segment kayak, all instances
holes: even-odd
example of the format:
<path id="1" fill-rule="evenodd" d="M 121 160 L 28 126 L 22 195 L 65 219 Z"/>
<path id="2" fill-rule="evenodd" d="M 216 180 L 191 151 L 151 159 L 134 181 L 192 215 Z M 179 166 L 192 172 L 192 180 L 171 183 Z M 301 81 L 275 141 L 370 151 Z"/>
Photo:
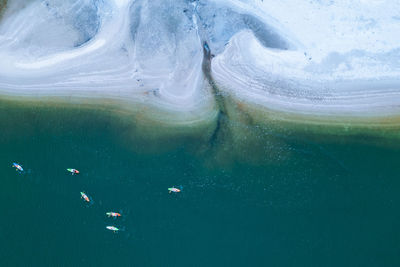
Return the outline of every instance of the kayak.
<path id="1" fill-rule="evenodd" d="M 80 192 L 81 196 L 81 198 L 83 198 L 86 202 L 90 202 L 90 200 L 88 196 L 83 192 Z"/>
<path id="2" fill-rule="evenodd" d="M 23 171 L 23 169 L 21 165 L 17 163 L 13 163 L 13 167 L 17 168 L 16 169 L 16 170 Z"/>
<path id="3" fill-rule="evenodd" d="M 105 214 L 109 217 L 119 217 L 122 215 L 120 213 L 114 212 L 108 212 Z"/>
<path id="4" fill-rule="evenodd" d="M 73 174 L 79 174 L 79 171 L 75 169 L 71 168 L 68 168 L 67 171 L 71 172 Z"/>
<path id="5" fill-rule="evenodd" d="M 181 191 L 180 189 L 173 187 L 169 188 L 168 189 L 170 194 L 172 192 L 177 193 Z"/>
<path id="6" fill-rule="evenodd" d="M 121 229 L 116 228 L 118 227 L 112 226 L 106 226 L 107 229 L 115 232 L 119 231 Z"/>

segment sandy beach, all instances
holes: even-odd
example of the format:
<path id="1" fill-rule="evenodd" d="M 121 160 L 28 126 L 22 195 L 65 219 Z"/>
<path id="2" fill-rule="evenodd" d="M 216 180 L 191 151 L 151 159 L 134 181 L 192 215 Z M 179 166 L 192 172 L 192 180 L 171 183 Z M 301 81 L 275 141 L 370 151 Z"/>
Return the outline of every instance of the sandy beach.
<path id="1" fill-rule="evenodd" d="M 400 114 L 400 80 L 397 73 L 378 73 L 379 68 L 374 66 L 377 70 L 371 69 L 369 73 L 353 70 L 347 72 L 331 71 L 324 73 L 317 73 L 310 69 L 312 64 L 307 64 L 298 52 L 288 51 L 278 51 L 264 48 L 250 32 L 242 32 L 233 38 L 223 54 L 216 57 L 212 63 L 212 74 L 218 87 L 232 95 L 244 101 L 251 102 L 275 111 L 280 111 L 294 114 L 312 116 L 339 117 L 349 116 L 355 118 L 395 116 Z M 288 61 L 283 61 L 285 56 Z"/>
<path id="2" fill-rule="evenodd" d="M 133 111 L 139 106 L 146 106 L 155 119 L 163 123 L 188 124 L 215 119 L 218 108 L 215 93 L 248 103 L 256 108 L 279 112 L 322 124 L 340 118 L 368 123 L 368 118 L 376 124 L 376 119 L 400 116 L 400 68 L 398 61 L 400 48 L 395 37 L 389 37 L 381 27 L 396 31 L 396 11 L 388 10 L 386 15 L 372 12 L 382 7 L 376 3 L 361 5 L 359 11 L 342 13 L 352 5 L 341 2 L 334 8 L 306 4 L 304 13 L 288 18 L 284 7 L 292 8 L 287 2 L 279 4 L 250 1 L 209 1 L 205 3 L 187 3 L 181 0 L 175 3 L 142 1 L 117 0 L 103 3 L 75 3 L 69 0 L 61 3 L 8 1 L 0 23 L 0 97 L 7 99 L 49 101 L 77 104 L 107 105 Z M 343 16 L 360 29 L 361 19 L 349 19 L 358 14 L 368 14 L 375 23 L 357 33 L 339 23 L 335 16 Z M 315 30 L 307 29 L 313 22 L 304 18 L 311 11 L 322 23 Z M 205 64 L 209 64 L 209 76 L 205 71 Z M 375 31 L 375 39 L 370 38 L 370 31 Z M 391 14 L 392 22 L 385 18 Z M 321 32 L 328 36 L 324 39 Z M 330 11 L 331 17 L 325 17 Z"/>

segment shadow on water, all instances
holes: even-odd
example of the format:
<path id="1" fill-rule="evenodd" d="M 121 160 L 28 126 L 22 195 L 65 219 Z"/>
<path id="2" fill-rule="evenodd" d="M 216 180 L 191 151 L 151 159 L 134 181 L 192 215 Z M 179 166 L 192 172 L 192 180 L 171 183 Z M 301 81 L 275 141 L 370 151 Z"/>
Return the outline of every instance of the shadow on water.
<path id="1" fill-rule="evenodd" d="M 2 266 L 29 265 L 45 266 L 60 265 L 72 266 L 87 265 L 192 266 L 399 266 L 400 232 L 397 226 L 400 216 L 399 150 L 395 140 L 358 133 L 353 136 L 334 131 L 320 133 L 279 122 L 259 123 L 250 112 L 241 112 L 245 107 L 227 99 L 221 126 L 216 137 L 212 138 L 215 128 L 214 123 L 198 128 L 172 128 L 143 122 L 137 116 L 111 113 L 101 109 L 71 108 L 64 106 L 39 106 L 0 102 L 0 170 L 2 174 L 0 240 L 0 262 Z M 13 161 L 21 163 L 27 172 L 18 174 L 10 165 Z M 80 198 L 80 191 L 85 191 L 94 202 L 87 206 Z M 121 212 L 124 216 L 115 220 L 105 217 L 107 211 Z M 104 229 L 108 225 L 115 225 L 126 230 L 115 234 Z M 167 188 L 172 186 L 182 187 L 180 194 L 168 194 Z M 65 168 L 78 168 L 82 173 L 72 177 Z"/>

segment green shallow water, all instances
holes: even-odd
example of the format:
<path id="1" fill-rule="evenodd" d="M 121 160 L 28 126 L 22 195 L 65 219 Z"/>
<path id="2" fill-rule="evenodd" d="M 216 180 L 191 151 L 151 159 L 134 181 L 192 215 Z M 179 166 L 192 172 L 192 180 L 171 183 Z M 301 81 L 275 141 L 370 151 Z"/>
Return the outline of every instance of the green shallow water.
<path id="1" fill-rule="evenodd" d="M 212 134 L 213 125 L 191 131 L 179 129 L 167 135 L 165 127 L 144 126 L 132 120 L 97 110 L 12 105 L 2 102 L 0 106 L 0 208 L 2 216 L 0 223 L 0 266 L 281 266 L 400 266 L 400 190 L 399 165 L 400 152 L 397 142 L 358 133 L 350 138 L 339 134 L 309 134 L 286 126 L 276 129 L 258 125 L 246 125 L 224 118 L 225 124 L 236 132 L 223 127 L 218 134 Z M 116 220 L 106 218 L 105 211 L 120 211 L 124 216 Z M 94 200 L 92 205 L 85 204 L 80 197 L 79 191 L 84 191 Z M 26 171 L 20 175 L 10 166 L 13 161 L 21 163 Z M 169 186 L 182 186 L 181 194 L 167 194 Z M 125 230 L 116 234 L 105 229 L 106 225 L 115 225 Z M 65 168 L 77 168 L 82 172 L 79 176 L 70 176 Z"/>

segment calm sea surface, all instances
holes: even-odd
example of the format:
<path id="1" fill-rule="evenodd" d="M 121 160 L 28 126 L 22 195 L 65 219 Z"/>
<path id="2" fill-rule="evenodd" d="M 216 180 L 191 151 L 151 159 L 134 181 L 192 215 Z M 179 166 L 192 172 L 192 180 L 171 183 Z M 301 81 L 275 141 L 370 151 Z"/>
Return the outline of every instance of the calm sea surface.
<path id="1" fill-rule="evenodd" d="M 185 134 L 163 140 L 142 140 L 133 136 L 142 129 L 103 112 L 75 109 L 24 107 L 0 102 L 0 266 L 305 266 L 400 266 L 400 150 L 398 145 L 360 135 L 352 139 L 333 135 L 314 137 L 296 133 L 288 129 L 278 131 L 256 126 L 237 126 L 246 130 L 233 137 L 226 134 L 215 135 L 210 141 Z M 121 212 L 123 217 L 114 220 L 106 217 L 108 211 Z M 10 166 L 15 161 L 23 165 L 25 173 L 18 173 Z M 89 206 L 80 197 L 80 191 L 85 191 L 93 200 Z M 169 195 L 167 188 L 172 186 L 181 187 L 183 192 Z M 105 229 L 106 225 L 114 225 L 122 229 L 118 234 Z M 82 173 L 72 177 L 65 168 L 76 168 Z M 155 127 L 150 131 L 163 132 L 160 128 Z"/>

